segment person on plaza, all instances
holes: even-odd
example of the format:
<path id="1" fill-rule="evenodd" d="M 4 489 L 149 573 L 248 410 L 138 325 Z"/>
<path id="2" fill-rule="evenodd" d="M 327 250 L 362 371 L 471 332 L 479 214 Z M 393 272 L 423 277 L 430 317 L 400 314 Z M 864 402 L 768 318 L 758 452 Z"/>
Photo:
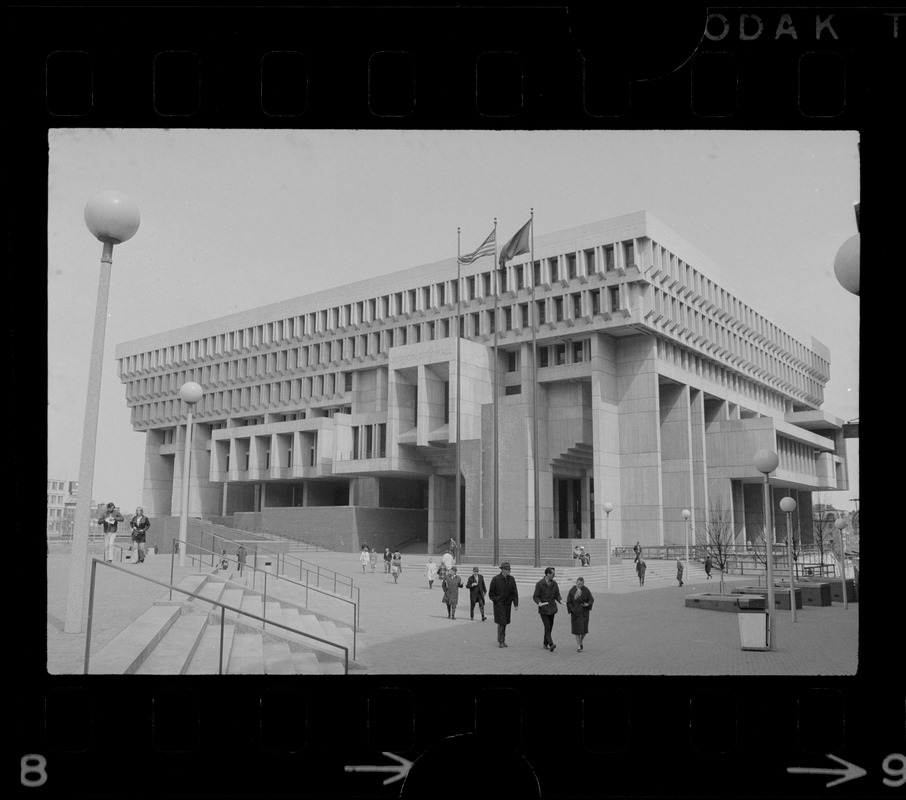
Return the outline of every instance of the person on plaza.
<path id="1" fill-rule="evenodd" d="M 237 559 L 239 574 L 241 577 L 246 561 L 246 549 L 244 545 L 240 544 L 237 551 Z"/>
<path id="2" fill-rule="evenodd" d="M 474 614 L 476 603 L 479 607 L 482 622 L 486 620 L 485 609 L 485 603 L 486 587 L 483 575 L 482 576 L 478 566 L 473 567 L 472 575 L 467 579 L 466 588 L 470 593 L 470 618 L 474 620 Z"/>
<path id="3" fill-rule="evenodd" d="M 641 550 L 639 541 L 638 540 L 633 548 L 633 552 L 635 553 L 635 560 L 634 558 L 635 564 L 639 562 L 641 558 Z"/>
<path id="4" fill-rule="evenodd" d="M 377 559 L 378 556 L 375 548 L 370 549 L 370 564 L 371 572 L 373 573 L 376 571 Z"/>
<path id="5" fill-rule="evenodd" d="M 366 571 L 366 567 L 370 564 L 370 552 L 367 545 L 363 545 L 361 549 L 360 558 L 363 573 L 367 572 Z"/>
<path id="6" fill-rule="evenodd" d="M 130 526 L 132 530 L 132 538 L 137 554 L 138 563 L 143 563 L 145 559 L 145 553 L 146 535 L 147 531 L 150 527 L 150 520 L 144 514 L 143 507 L 137 507 L 135 514 L 130 522 Z"/>
<path id="7" fill-rule="evenodd" d="M 581 546 L 577 544 L 577 545 L 574 546 L 573 551 L 573 557 L 574 559 L 578 559 L 581 551 L 582 550 Z"/>
<path id="8" fill-rule="evenodd" d="M 114 545 L 118 527 L 118 522 L 124 521 L 124 518 L 118 510 L 113 502 L 108 502 L 104 512 L 98 520 L 98 524 L 103 526 L 105 541 L 105 557 L 107 563 L 112 563 L 114 556 Z"/>
<path id="9" fill-rule="evenodd" d="M 401 555 L 398 550 L 392 554 L 391 561 L 391 573 L 393 576 L 395 584 L 398 582 L 398 578 L 402 570 Z"/>
<path id="10" fill-rule="evenodd" d="M 226 549 L 222 549 L 220 561 L 219 566 L 220 570 L 225 571 L 228 569 L 229 563 Z"/>
<path id="11" fill-rule="evenodd" d="M 456 562 L 457 558 L 457 552 L 459 548 L 459 544 L 455 539 L 451 537 L 448 544 L 452 557 Z"/>
<path id="12" fill-rule="evenodd" d="M 457 567 L 453 566 L 442 582 L 442 586 L 444 590 L 443 601 L 447 606 L 448 618 L 455 620 L 455 614 L 458 603 L 459 590 L 462 584 L 462 580 L 457 573 Z"/>
<path id="13" fill-rule="evenodd" d="M 441 560 L 445 571 L 449 571 L 454 564 L 454 557 L 452 553 L 448 551 L 444 553 Z"/>
<path id="14" fill-rule="evenodd" d="M 646 562 L 640 557 L 636 564 L 636 569 L 639 579 L 639 585 L 643 587 L 645 580 L 645 574 L 647 567 Z"/>
<path id="15" fill-rule="evenodd" d="M 543 646 L 552 653 L 556 647 L 552 639 L 552 631 L 554 620 L 554 616 L 558 611 L 557 604 L 562 602 L 558 584 L 554 579 L 555 571 L 554 567 L 547 567 L 544 572 L 544 577 L 536 584 L 532 599 L 537 605 L 544 629 Z"/>
<path id="16" fill-rule="evenodd" d="M 438 568 L 434 561 L 430 556 L 426 565 L 425 574 L 429 584 L 429 589 L 433 589 L 433 582 L 438 578 Z"/>
<path id="17" fill-rule="evenodd" d="M 684 567 L 681 560 L 677 558 L 677 572 L 676 577 L 679 583 L 679 587 L 683 587 L 683 577 Z"/>
<path id="18" fill-rule="evenodd" d="M 511 617 L 511 609 L 518 609 L 518 591 L 515 579 L 510 573 L 511 568 L 509 562 L 501 562 L 500 567 L 500 573 L 491 579 L 487 597 L 492 602 L 494 611 L 494 620 L 497 625 L 497 635 L 498 647 L 502 648 L 508 646 L 505 641 L 506 629 Z"/>
<path id="19" fill-rule="evenodd" d="M 710 555 L 706 555 L 704 563 L 704 568 L 706 572 L 707 579 L 711 579 L 712 561 Z"/>
<path id="20" fill-rule="evenodd" d="M 391 564 L 392 556 L 389 547 L 385 549 L 383 557 L 384 563 L 384 569 L 385 573 L 389 573 Z"/>
<path id="21" fill-rule="evenodd" d="M 589 589 L 585 587 L 584 578 L 580 576 L 576 580 L 576 584 L 569 589 L 566 604 L 571 621 L 571 630 L 576 639 L 577 647 L 577 652 L 582 652 L 584 639 L 588 632 L 589 613 L 594 603 L 594 598 Z"/>

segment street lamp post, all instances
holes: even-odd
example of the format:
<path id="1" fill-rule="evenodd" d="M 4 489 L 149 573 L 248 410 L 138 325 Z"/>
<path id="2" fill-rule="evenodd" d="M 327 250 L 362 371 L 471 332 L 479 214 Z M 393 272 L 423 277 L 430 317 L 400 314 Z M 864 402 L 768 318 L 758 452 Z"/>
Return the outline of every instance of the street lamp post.
<path id="1" fill-rule="evenodd" d="M 834 523 L 834 527 L 838 529 L 840 535 L 841 555 L 840 560 L 842 579 L 842 589 L 843 605 L 844 611 L 848 609 L 846 576 L 845 569 L 845 560 L 844 529 L 846 525 L 844 520 L 838 518 Z"/>
<path id="2" fill-rule="evenodd" d="M 178 545 L 180 554 L 179 562 L 180 566 L 185 566 L 186 558 L 188 509 L 189 486 L 189 477 L 191 461 L 191 443 L 193 427 L 193 410 L 197 402 L 201 399 L 203 392 L 202 387 L 196 382 L 187 382 L 180 387 L 179 396 L 188 406 L 187 422 L 183 463 L 182 486 L 179 532 L 179 541 Z"/>
<path id="3" fill-rule="evenodd" d="M 74 516 L 66 615 L 64 631 L 68 633 L 81 633 L 84 607 L 95 459 L 108 300 L 111 276 L 113 247 L 132 238 L 140 225 L 140 215 L 137 206 L 123 194 L 113 191 L 105 191 L 94 196 L 87 203 L 84 210 L 84 220 L 91 233 L 103 243 L 88 380 L 79 475 L 79 492 Z"/>
<path id="4" fill-rule="evenodd" d="M 610 590 L 611 582 L 611 568 L 610 563 L 611 541 L 609 534 L 609 516 L 615 506 L 609 502 L 605 502 L 602 507 L 606 515 L 606 536 L 607 540 L 606 555 L 606 588 Z"/>
<path id="5" fill-rule="evenodd" d="M 684 520 L 685 536 L 685 574 L 686 580 L 690 580 L 689 565 L 689 521 L 691 517 L 691 511 L 687 509 L 683 509 L 681 513 Z"/>
<path id="6" fill-rule="evenodd" d="M 774 602 L 773 553 L 774 536 L 773 532 L 771 495 L 769 474 L 775 470 L 779 463 L 779 458 L 776 452 L 768 449 L 763 449 L 756 452 L 754 462 L 756 469 L 764 475 L 764 507 L 766 551 L 766 573 L 767 595 L 766 607 L 767 615 L 767 632 L 768 636 L 767 649 L 772 649 L 774 645 L 774 631 L 773 622 Z"/>
<path id="7" fill-rule="evenodd" d="M 790 590 L 791 618 L 793 622 L 797 622 L 795 595 L 793 560 L 792 533 L 792 526 L 791 515 L 798 505 L 792 497 L 787 496 L 780 500 L 780 508 L 786 513 L 787 519 L 787 534 L 788 552 L 790 576 Z"/>

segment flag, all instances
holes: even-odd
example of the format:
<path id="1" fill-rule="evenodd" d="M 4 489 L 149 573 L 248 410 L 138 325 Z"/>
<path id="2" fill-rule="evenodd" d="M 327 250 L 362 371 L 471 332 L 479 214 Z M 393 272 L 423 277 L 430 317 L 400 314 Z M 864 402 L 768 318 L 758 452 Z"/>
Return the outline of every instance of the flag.
<path id="1" fill-rule="evenodd" d="M 500 268 L 504 267 L 506 261 L 511 259 L 518 255 L 526 253 L 530 251 L 530 235 L 532 219 L 530 219 L 507 243 L 500 252 L 499 259 L 499 264 Z"/>
<path id="2" fill-rule="evenodd" d="M 494 255 L 496 248 L 496 228 L 489 235 L 479 248 L 473 252 L 459 257 L 459 263 L 464 264 L 471 264 L 479 258 L 488 255 Z"/>

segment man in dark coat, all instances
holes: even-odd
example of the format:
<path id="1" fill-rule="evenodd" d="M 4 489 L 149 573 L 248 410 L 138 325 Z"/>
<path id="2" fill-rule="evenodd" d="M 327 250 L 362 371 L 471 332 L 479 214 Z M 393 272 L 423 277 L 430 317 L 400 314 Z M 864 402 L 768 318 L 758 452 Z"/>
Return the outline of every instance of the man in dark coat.
<path id="1" fill-rule="evenodd" d="M 130 522 L 130 526 L 132 531 L 132 538 L 137 554 L 137 563 L 143 563 L 145 559 L 145 550 L 146 536 L 147 532 L 150 527 L 150 520 L 144 514 L 143 507 L 137 507 L 135 514 Z"/>
<path id="2" fill-rule="evenodd" d="M 498 647 L 508 647 L 505 641 L 506 627 L 510 622 L 510 611 L 511 607 L 518 609 L 518 592 L 515 579 L 510 575 L 510 564 L 503 561 L 500 565 L 500 573 L 491 580 L 488 597 L 493 604 L 494 612 L 494 620 L 498 628 Z"/>
<path id="3" fill-rule="evenodd" d="M 483 575 L 480 574 L 479 567 L 473 567 L 473 573 L 468 579 L 466 586 L 470 593 L 470 618 L 474 620 L 474 612 L 476 603 L 479 607 L 482 622 L 486 620 L 485 612 L 484 608 L 485 604 L 486 587 Z"/>
<path id="4" fill-rule="evenodd" d="M 558 611 L 557 604 L 562 602 L 558 584 L 554 579 L 555 571 L 553 567 L 547 567 L 544 573 L 544 577 L 536 584 L 533 596 L 533 600 L 537 605 L 544 628 L 543 647 L 552 653 L 556 647 L 552 639 L 552 629 L 554 621 L 554 616 Z"/>

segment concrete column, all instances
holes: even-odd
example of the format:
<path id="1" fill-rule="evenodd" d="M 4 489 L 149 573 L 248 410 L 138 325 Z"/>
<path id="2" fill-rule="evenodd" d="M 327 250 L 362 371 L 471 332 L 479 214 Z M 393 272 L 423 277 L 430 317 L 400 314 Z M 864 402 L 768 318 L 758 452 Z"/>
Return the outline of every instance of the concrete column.
<path id="1" fill-rule="evenodd" d="M 590 503 L 591 485 L 591 479 L 588 471 L 585 471 L 581 480 L 582 491 L 581 502 L 581 536 L 583 539 L 591 537 L 591 520 L 590 515 L 591 507 Z M 603 533 L 600 520 L 596 520 L 596 527 L 595 534 L 596 538 L 603 538 Z"/>

